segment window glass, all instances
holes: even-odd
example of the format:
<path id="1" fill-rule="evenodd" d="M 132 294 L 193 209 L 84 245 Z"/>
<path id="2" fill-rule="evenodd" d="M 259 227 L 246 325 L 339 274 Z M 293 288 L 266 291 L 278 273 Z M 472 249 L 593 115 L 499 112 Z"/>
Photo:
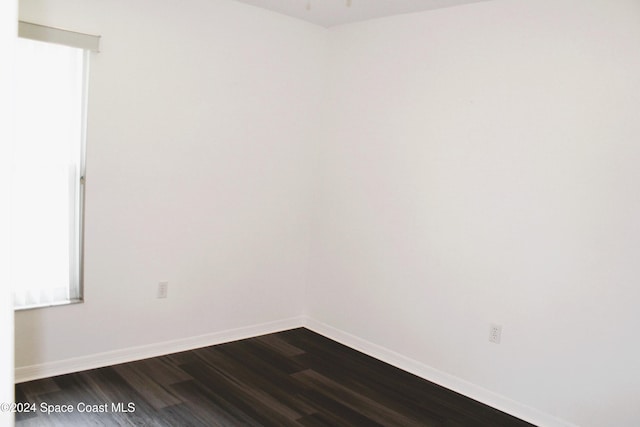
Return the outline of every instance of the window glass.
<path id="1" fill-rule="evenodd" d="M 17 53 L 16 118 L 16 142 L 13 155 L 11 214 L 12 280 L 16 308 L 27 308 L 73 302 L 81 299 L 82 218 L 84 163 L 84 127 L 86 52 L 82 49 L 26 39 L 18 39 Z"/>

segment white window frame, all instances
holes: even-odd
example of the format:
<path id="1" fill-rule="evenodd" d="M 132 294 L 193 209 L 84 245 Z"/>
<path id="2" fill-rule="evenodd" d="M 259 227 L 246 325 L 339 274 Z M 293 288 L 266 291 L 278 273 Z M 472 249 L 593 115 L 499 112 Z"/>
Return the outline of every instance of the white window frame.
<path id="1" fill-rule="evenodd" d="M 71 205 L 69 247 L 69 277 L 68 296 L 44 301 L 25 302 L 21 304 L 14 303 L 15 310 L 23 310 L 83 302 L 84 291 L 84 212 L 86 161 L 86 134 L 89 64 L 91 52 L 99 52 L 99 37 L 20 21 L 18 25 L 18 33 L 19 37 L 43 42 L 59 44 L 82 50 L 81 114 L 80 121 L 81 130 L 79 152 L 79 161 L 76 175 L 70 174 Z"/>

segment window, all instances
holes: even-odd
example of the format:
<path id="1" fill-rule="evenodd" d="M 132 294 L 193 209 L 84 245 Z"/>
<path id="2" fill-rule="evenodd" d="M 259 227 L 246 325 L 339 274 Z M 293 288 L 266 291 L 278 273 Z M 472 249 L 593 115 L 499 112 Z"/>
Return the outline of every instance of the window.
<path id="1" fill-rule="evenodd" d="M 13 159 L 11 205 L 11 231 L 12 281 L 14 292 L 14 307 L 20 309 L 63 304 L 82 301 L 83 216 L 85 169 L 85 122 L 89 50 L 73 41 L 85 35 L 20 22 L 20 37 L 17 44 L 16 71 L 16 143 L 13 150 Z"/>

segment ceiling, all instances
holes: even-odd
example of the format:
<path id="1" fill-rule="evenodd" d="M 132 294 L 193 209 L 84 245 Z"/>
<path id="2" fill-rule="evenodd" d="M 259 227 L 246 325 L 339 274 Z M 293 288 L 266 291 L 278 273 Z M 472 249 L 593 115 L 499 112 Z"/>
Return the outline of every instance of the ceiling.
<path id="1" fill-rule="evenodd" d="M 244 3 L 263 8 L 327 27 L 388 16 L 429 10 L 489 0 L 236 0 Z"/>

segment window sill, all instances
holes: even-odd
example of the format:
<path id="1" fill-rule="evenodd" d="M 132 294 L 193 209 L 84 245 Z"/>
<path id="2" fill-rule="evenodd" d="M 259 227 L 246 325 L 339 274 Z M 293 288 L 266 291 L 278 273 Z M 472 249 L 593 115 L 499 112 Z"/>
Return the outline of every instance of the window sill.
<path id="1" fill-rule="evenodd" d="M 44 304 L 38 305 L 32 305 L 28 306 L 16 307 L 14 309 L 15 312 L 22 311 L 26 311 L 39 309 L 53 307 L 67 306 L 70 305 L 83 303 L 85 301 L 82 299 L 73 299 L 75 300 L 70 300 Z"/>

